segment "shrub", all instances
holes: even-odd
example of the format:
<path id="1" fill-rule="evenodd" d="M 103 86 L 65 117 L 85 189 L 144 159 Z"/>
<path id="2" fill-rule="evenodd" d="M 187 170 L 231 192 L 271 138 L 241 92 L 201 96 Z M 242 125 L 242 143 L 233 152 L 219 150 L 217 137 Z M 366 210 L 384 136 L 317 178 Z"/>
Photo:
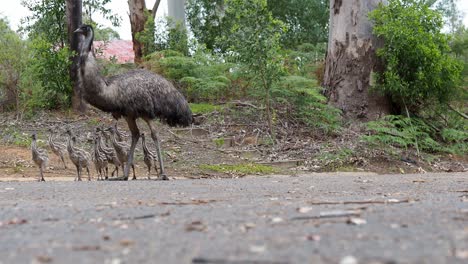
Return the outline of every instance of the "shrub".
<path id="1" fill-rule="evenodd" d="M 378 57 L 382 59 L 385 64 L 385 68 L 383 74 L 377 74 L 377 89 L 392 96 L 395 101 L 407 106 L 412 112 L 417 112 L 424 108 L 433 106 L 438 103 L 446 103 L 459 95 L 461 90 L 459 89 L 461 64 L 449 55 L 448 36 L 442 33 L 443 21 L 442 16 L 436 11 L 429 8 L 425 1 L 409 0 L 391 0 L 388 5 L 381 5 L 369 15 L 375 23 L 374 33 L 384 39 L 384 47 L 377 51 Z"/>

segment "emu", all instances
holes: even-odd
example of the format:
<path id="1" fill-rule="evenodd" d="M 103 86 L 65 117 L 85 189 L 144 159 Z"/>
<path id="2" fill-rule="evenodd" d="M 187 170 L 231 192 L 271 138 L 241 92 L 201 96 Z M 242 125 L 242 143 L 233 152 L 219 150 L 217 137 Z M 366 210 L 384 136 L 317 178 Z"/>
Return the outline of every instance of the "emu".
<path id="1" fill-rule="evenodd" d="M 45 181 L 43 174 L 43 171 L 47 165 L 48 161 L 48 155 L 46 150 L 37 147 L 37 137 L 35 133 L 33 133 L 31 137 L 32 139 L 31 148 L 32 154 L 32 158 L 35 164 L 39 167 L 40 171 L 40 176 L 38 180 L 39 181 Z"/>
<path id="2" fill-rule="evenodd" d="M 65 154 L 67 150 L 65 145 L 57 142 L 54 139 L 54 133 L 51 127 L 49 130 L 49 136 L 48 140 L 49 146 L 53 153 L 60 158 L 63 164 L 65 169 L 67 169 L 67 167 L 64 158 Z"/>
<path id="3" fill-rule="evenodd" d="M 98 147 L 100 152 L 104 153 L 106 156 L 107 161 L 115 166 L 114 170 L 111 174 L 111 176 L 114 176 L 115 171 L 116 172 L 116 176 L 118 176 L 119 166 L 121 166 L 121 163 L 114 149 L 110 147 L 107 147 L 101 135 L 101 133 L 105 136 L 106 134 L 104 130 L 98 127 L 97 129 L 96 127 L 96 134 L 99 138 L 99 143 Z M 108 179 L 107 174 L 105 178 L 106 179 Z"/>
<path id="4" fill-rule="evenodd" d="M 105 177 L 107 178 L 108 170 L 108 161 L 106 155 L 100 148 L 100 138 L 98 134 L 96 132 L 94 139 L 93 159 L 95 167 L 97 174 L 98 175 L 97 180 L 104 180 L 103 174 L 105 173 Z"/>
<path id="5" fill-rule="evenodd" d="M 139 129 L 136 122 L 137 118 L 142 118 L 147 124 L 151 132 L 151 136 L 156 145 L 161 174 L 161 179 L 168 180 L 164 170 L 162 155 L 157 132 L 151 121 L 157 118 L 171 126 L 189 126 L 192 122 L 192 114 L 187 102 L 181 93 L 167 80 L 163 77 L 159 75 L 143 69 L 132 70 L 125 73 L 107 78 L 101 77 L 94 55 L 91 51 L 94 35 L 93 28 L 88 25 L 82 25 L 74 32 L 83 36 L 81 43 L 79 55 L 80 56 L 79 77 L 82 84 L 84 99 L 92 105 L 105 112 L 111 113 L 113 117 L 117 119 L 124 117 L 131 133 L 131 144 L 128 152 L 127 165 L 125 166 L 123 180 L 128 180 L 129 170 L 133 163 L 133 159 L 135 148 L 140 136 Z"/>
<path id="6" fill-rule="evenodd" d="M 72 135 L 72 133 L 69 129 L 65 132 L 68 134 L 67 151 L 68 150 L 70 160 L 72 161 L 75 166 L 77 170 L 77 176 L 74 181 L 81 181 L 81 174 L 82 168 L 86 168 L 88 175 L 88 179 L 90 182 L 91 178 L 89 169 L 91 157 L 90 156 L 87 152 L 74 146 L 74 145 L 76 141 L 76 137 Z"/>
<path id="7" fill-rule="evenodd" d="M 118 137 L 116 132 L 114 128 L 110 126 L 109 131 L 111 134 L 111 141 L 113 145 L 115 152 L 116 153 L 118 158 L 122 165 L 123 167 L 125 164 L 130 166 L 128 163 L 128 157 L 129 148 L 130 148 L 127 143 L 122 141 L 118 141 Z M 134 164 L 131 164 L 133 171 L 133 180 L 137 179 L 136 178 L 135 169 Z"/>
<path id="8" fill-rule="evenodd" d="M 141 134 L 142 142 L 142 146 L 144 157 L 144 162 L 147 167 L 148 171 L 148 175 L 147 176 L 149 180 L 150 178 L 151 167 L 153 166 L 154 163 L 154 167 L 157 174 L 158 171 L 157 166 L 155 162 L 156 160 L 156 154 L 149 150 L 146 144 L 145 135 L 144 133 Z"/>

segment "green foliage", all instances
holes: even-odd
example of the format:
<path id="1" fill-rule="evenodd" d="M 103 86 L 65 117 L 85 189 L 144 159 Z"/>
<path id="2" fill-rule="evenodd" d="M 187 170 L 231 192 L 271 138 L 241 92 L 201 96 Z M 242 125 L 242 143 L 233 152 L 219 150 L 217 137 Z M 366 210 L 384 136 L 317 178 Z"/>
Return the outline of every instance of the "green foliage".
<path id="1" fill-rule="evenodd" d="M 10 144 L 21 147 L 30 147 L 32 141 L 31 136 L 22 132 L 21 132 L 19 128 L 15 126 L 7 126 L 0 134 L 4 142 L 8 144 Z"/>
<path id="2" fill-rule="evenodd" d="M 232 59 L 247 66 L 249 77 L 256 82 L 263 92 L 263 98 L 266 108 L 267 119 L 270 133 L 273 134 L 270 96 L 271 88 L 280 78 L 284 73 L 283 59 L 280 50 L 280 38 L 285 29 L 284 25 L 280 20 L 274 19 L 271 13 L 268 9 L 266 0 L 250 0 L 246 1 L 238 0 L 227 0 L 226 18 L 233 23 L 228 34 L 224 34 L 218 41 L 225 43 L 229 46 L 229 54 Z"/>
<path id="3" fill-rule="evenodd" d="M 157 29 L 154 36 L 155 42 L 155 50 L 158 51 L 167 50 L 171 50 L 176 51 L 183 54 L 187 56 L 189 54 L 188 43 L 188 35 L 186 27 L 180 22 L 176 22 L 170 17 L 154 22 L 156 23 L 155 28 Z"/>
<path id="4" fill-rule="evenodd" d="M 378 50 L 377 55 L 385 62 L 385 69 L 383 74 L 377 74 L 377 89 L 392 96 L 394 100 L 408 106 L 412 111 L 416 112 L 425 107 L 429 107 L 435 104 L 448 102 L 460 94 L 459 83 L 460 79 L 461 65 L 449 55 L 448 37 L 441 32 L 443 21 L 441 15 L 420 1 L 414 0 L 390 0 L 388 6 L 382 5 L 370 14 L 370 18 L 375 22 L 374 33 L 385 40 L 384 48 Z"/>
<path id="5" fill-rule="evenodd" d="M 286 57 L 285 64 L 288 74 L 293 75 L 297 75 L 310 78 L 314 78 L 314 73 L 317 67 L 317 63 L 321 61 L 325 58 L 326 48 L 326 43 L 311 44 L 309 43 L 303 43 L 294 50 L 287 50 L 285 56 Z"/>
<path id="6" fill-rule="evenodd" d="M 187 20 L 195 37 L 199 42 L 204 44 L 208 49 L 213 50 L 216 48 L 216 38 L 221 35 L 224 29 L 229 28 L 228 21 L 224 18 L 225 6 L 225 0 L 187 0 L 186 7 Z"/>
<path id="7" fill-rule="evenodd" d="M 68 70 L 71 63 L 69 59 L 71 53 L 67 47 L 58 50 L 49 42 L 44 38 L 38 36 L 31 42 L 32 55 L 28 69 L 25 71 L 32 81 L 40 82 L 43 92 L 41 101 L 44 103 L 43 107 L 51 109 L 70 105 L 71 101 L 71 96 L 72 86 L 69 77 Z M 25 91 L 29 91 L 27 87 L 24 87 Z"/>
<path id="8" fill-rule="evenodd" d="M 94 40 L 97 41 L 108 41 L 120 39 L 120 37 L 119 33 L 111 28 L 107 27 L 104 27 L 100 25 L 96 25 L 95 27 L 94 25 Z"/>
<path id="9" fill-rule="evenodd" d="M 319 130 L 325 133 L 330 133 L 337 132 L 340 127 L 340 111 L 326 103 L 326 99 L 321 93 L 321 89 L 317 84 L 315 80 L 310 79 L 299 76 L 288 76 L 282 78 L 280 82 L 274 86 L 272 93 L 276 106 L 279 109 L 283 108 L 285 113 L 294 119 L 308 126 Z"/>
<path id="10" fill-rule="evenodd" d="M 289 30 L 281 36 L 281 45 L 289 48 L 293 48 L 303 43 L 309 42 L 314 44 L 326 41 L 328 34 L 328 19 L 329 15 L 328 4 L 329 0 L 295 0 L 291 1 L 277 0 L 268 0 L 266 8 L 272 14 L 274 18 L 282 21 Z M 187 20 L 196 39 L 201 43 L 206 45 L 208 49 L 225 51 L 229 47 L 228 43 L 216 41 L 217 36 L 228 34 L 228 32 L 236 22 L 231 20 L 230 16 L 226 15 L 227 11 L 230 7 L 229 1 L 225 0 L 188 0 L 186 7 Z M 248 1 L 245 6 L 248 7 Z"/>
<path id="11" fill-rule="evenodd" d="M 391 145 L 397 147 L 406 148 L 418 146 L 420 150 L 430 152 L 445 152 L 463 154 L 468 153 L 468 134 L 464 131 L 453 129 L 444 129 L 440 132 L 434 127 L 427 124 L 423 119 L 417 118 L 410 118 L 402 116 L 389 115 L 380 120 L 367 123 L 367 130 L 372 134 L 361 137 L 366 141 L 370 143 L 386 146 Z M 440 136 L 446 143 L 440 142 Z"/>
<path id="12" fill-rule="evenodd" d="M 0 46 L 2 47 L 0 50 L 0 106 L 4 105 L 13 105 L 18 108 L 20 94 L 21 92 L 18 86 L 22 73 L 27 64 L 28 54 L 26 45 L 15 32 L 10 29 L 8 24 L 4 19 L 0 18 Z"/>
<path id="13" fill-rule="evenodd" d="M 147 57 L 145 63 L 146 67 L 171 79 L 179 83 L 183 89 L 186 96 L 189 101 L 196 101 L 194 102 L 219 100 L 229 95 L 229 89 L 231 82 L 229 71 L 231 64 L 227 63 L 223 63 L 217 58 L 201 51 L 196 51 L 193 57 L 188 57 L 176 51 L 169 50 L 165 50 L 160 52 L 156 52 Z"/>
<path id="14" fill-rule="evenodd" d="M 278 172 L 278 170 L 270 166 L 258 164 L 248 163 L 246 164 L 229 165 L 227 164 L 210 165 L 204 164 L 200 165 L 199 167 L 204 170 L 208 170 L 222 173 L 247 175 L 248 174 L 270 174 Z"/>
<path id="15" fill-rule="evenodd" d="M 206 114 L 222 110 L 222 107 L 217 105 L 210 104 L 204 103 L 190 103 L 190 108 L 193 114 Z"/>
<path id="16" fill-rule="evenodd" d="M 278 19 L 284 22 L 288 30 L 281 36 L 281 42 L 284 47 L 293 48 L 305 43 L 309 43 L 316 44 L 322 42 L 326 42 L 328 38 L 329 6 L 329 0 L 291 0 L 287 1 L 281 0 L 268 0 L 268 7 L 275 19 Z"/>
<path id="17" fill-rule="evenodd" d="M 460 27 L 454 34 L 453 38 L 450 43 L 450 47 L 453 52 L 457 57 L 468 56 L 468 29 L 464 27 Z"/>
<path id="18" fill-rule="evenodd" d="M 140 32 L 137 33 L 135 37 L 141 44 L 142 42 L 142 50 L 143 56 L 146 56 L 157 50 L 157 48 L 155 36 L 156 32 L 155 31 L 155 21 L 153 17 L 149 11 L 145 9 L 145 15 L 147 19 L 144 26 L 144 30 Z"/>

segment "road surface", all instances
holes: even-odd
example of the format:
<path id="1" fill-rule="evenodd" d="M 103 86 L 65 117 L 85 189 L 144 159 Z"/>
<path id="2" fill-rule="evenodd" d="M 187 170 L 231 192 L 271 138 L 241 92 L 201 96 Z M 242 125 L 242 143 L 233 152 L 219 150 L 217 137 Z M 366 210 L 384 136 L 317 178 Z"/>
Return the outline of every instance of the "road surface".
<path id="1" fill-rule="evenodd" d="M 260 176 L 237 179 L 216 179 L 155 181 L 143 180 L 123 182 L 0 182 L 0 263 L 227 263 L 344 263 L 468 263 L 468 173 L 400 175 L 340 174 L 314 174 L 294 176 Z"/>

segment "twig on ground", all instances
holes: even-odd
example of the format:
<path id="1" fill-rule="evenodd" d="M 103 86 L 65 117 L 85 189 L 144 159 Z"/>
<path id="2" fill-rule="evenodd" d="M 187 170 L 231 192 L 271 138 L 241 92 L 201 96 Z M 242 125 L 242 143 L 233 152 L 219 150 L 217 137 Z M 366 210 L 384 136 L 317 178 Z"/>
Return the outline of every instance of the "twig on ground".
<path id="1" fill-rule="evenodd" d="M 389 199 L 387 200 L 372 200 L 352 201 L 315 201 L 309 202 L 310 204 L 315 205 L 330 205 L 349 204 L 391 204 L 408 203 L 413 202 L 418 200 L 414 199 L 405 199 L 401 200 L 395 199 Z"/>

